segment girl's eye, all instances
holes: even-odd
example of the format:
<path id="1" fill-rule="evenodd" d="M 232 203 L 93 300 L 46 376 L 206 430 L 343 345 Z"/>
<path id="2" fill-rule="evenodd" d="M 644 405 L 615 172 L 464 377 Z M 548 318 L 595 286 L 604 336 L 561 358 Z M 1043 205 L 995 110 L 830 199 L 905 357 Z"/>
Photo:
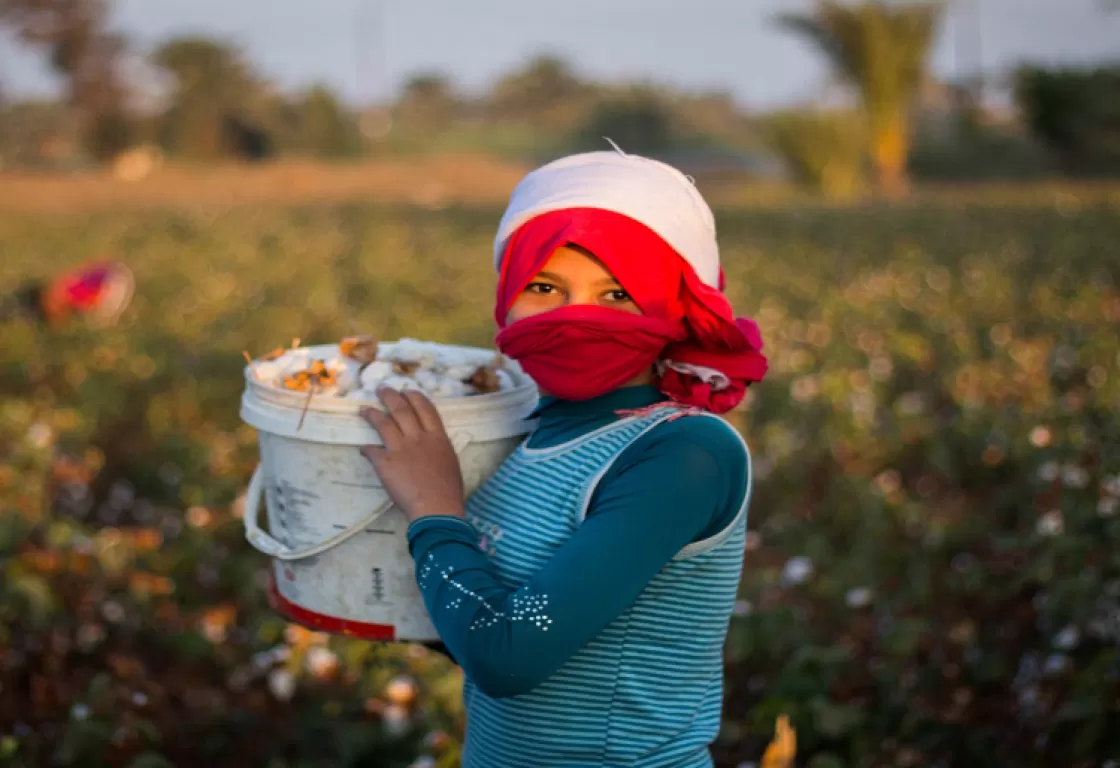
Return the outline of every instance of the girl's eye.
<path id="1" fill-rule="evenodd" d="M 619 289 L 608 292 L 607 296 L 613 301 L 622 303 L 623 302 L 628 302 L 632 301 L 631 297 L 624 290 Z"/>
<path id="2" fill-rule="evenodd" d="M 555 290 L 555 286 L 545 283 L 531 283 L 526 288 L 527 292 L 535 293 L 545 295 L 553 293 Z"/>

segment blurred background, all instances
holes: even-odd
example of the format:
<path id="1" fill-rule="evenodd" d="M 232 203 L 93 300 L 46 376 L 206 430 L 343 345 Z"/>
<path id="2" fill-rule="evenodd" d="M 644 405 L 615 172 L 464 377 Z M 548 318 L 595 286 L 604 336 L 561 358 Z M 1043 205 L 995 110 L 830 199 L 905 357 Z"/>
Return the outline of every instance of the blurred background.
<path id="1" fill-rule="evenodd" d="M 237 419 L 245 349 L 256 356 L 296 338 L 320 344 L 354 331 L 492 346 L 490 243 L 508 193 L 529 168 L 563 154 L 608 146 L 665 159 L 693 175 L 716 210 L 730 299 L 763 327 L 772 373 L 730 417 L 753 445 L 757 472 L 743 585 L 729 637 L 725 721 L 715 752 L 720 768 L 759 766 L 779 715 L 788 714 L 798 733 L 797 765 L 811 768 L 1001 766 L 1120 767 L 1120 340 L 1120 4 L 1106 0 L 958 0 L 946 3 L 791 0 L 405 2 L 401 0 L 0 0 L 0 590 L 0 766 L 456 766 L 463 726 L 458 670 L 425 648 L 329 638 L 285 623 L 266 606 L 263 559 L 242 541 L 243 490 L 257 461 L 256 435 Z M 66 313 L 39 311 L 53 279 L 94 258 L 127 266 L 136 281 L 131 299 L 106 322 L 75 302 Z"/>

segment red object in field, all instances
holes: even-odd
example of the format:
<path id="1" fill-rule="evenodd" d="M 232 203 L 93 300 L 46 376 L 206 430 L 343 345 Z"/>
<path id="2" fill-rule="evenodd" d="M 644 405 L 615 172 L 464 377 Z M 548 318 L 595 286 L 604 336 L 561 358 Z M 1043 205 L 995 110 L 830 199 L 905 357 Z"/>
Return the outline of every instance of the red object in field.
<path id="1" fill-rule="evenodd" d="M 66 319 L 72 313 L 86 316 L 104 324 L 111 324 L 116 321 L 130 303 L 134 290 L 135 282 L 131 271 L 121 263 L 105 260 L 94 260 L 67 271 L 53 280 L 45 291 L 44 304 L 48 318 L 55 322 Z"/>
<path id="2" fill-rule="evenodd" d="M 354 621 L 313 612 L 284 598 L 277 589 L 273 571 L 270 567 L 269 574 L 268 599 L 271 608 L 276 612 L 288 620 L 312 630 L 353 637 L 366 640 L 392 642 L 396 640 L 395 626 Z"/>
<path id="3" fill-rule="evenodd" d="M 102 296 L 106 285 L 113 275 L 113 266 L 107 263 L 95 263 L 88 268 L 76 273 L 65 275 L 60 279 L 60 288 L 65 294 L 68 304 L 77 310 L 87 310 L 95 306 L 98 300 Z"/>

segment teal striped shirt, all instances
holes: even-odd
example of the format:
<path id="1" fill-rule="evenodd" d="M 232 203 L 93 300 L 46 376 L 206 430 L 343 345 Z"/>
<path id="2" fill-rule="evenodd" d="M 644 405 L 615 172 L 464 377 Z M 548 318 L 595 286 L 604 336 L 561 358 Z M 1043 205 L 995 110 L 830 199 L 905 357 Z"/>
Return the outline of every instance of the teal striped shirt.
<path id="1" fill-rule="evenodd" d="M 418 581 L 441 637 L 467 676 L 468 742 L 463 765 L 666 766 L 710 765 L 707 747 L 718 731 L 722 686 L 722 646 L 741 568 L 747 494 L 747 453 L 736 433 L 719 419 L 708 416 L 671 419 L 680 412 L 668 405 L 640 417 L 617 418 L 566 442 L 539 447 L 530 439 L 468 503 L 468 522 L 453 518 L 426 518 L 411 526 L 410 535 Z M 663 521 L 641 518 L 642 507 L 611 499 L 609 486 L 624 484 L 616 469 L 656 446 L 657 434 L 707 434 L 706 448 L 685 450 L 653 477 L 660 509 L 671 496 L 677 513 Z M 744 468 L 737 488 L 729 480 L 738 464 Z M 693 496 L 706 502 L 694 508 Z"/>

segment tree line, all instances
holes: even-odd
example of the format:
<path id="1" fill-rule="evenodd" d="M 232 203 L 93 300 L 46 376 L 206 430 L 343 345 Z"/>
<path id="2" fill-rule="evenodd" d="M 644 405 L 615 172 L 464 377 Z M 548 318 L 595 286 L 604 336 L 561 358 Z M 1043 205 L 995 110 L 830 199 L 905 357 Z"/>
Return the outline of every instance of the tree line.
<path id="1" fill-rule="evenodd" d="M 1018 116 L 996 126 L 966 83 L 941 89 L 950 99 L 948 128 L 932 131 L 921 110 L 934 79 L 929 70 L 929 53 L 946 8 L 939 0 L 903 2 L 819 0 L 810 12 L 776 17 L 775 32 L 798 35 L 827 60 L 845 91 L 847 107 L 806 107 L 765 115 L 747 115 L 726 93 L 683 93 L 649 84 L 607 85 L 582 78 L 565 61 L 545 55 L 504 76 L 482 97 L 467 98 L 441 73 L 420 73 L 408 81 L 393 104 L 362 109 L 347 104 L 325 84 L 288 94 L 269 82 L 233 44 L 217 39 L 184 36 L 160 44 L 142 59 L 163 84 L 155 101 L 138 99 L 144 90 L 127 73 L 128 41 L 109 28 L 106 0 L 0 0 L 0 24 L 43 51 L 67 88 L 57 102 L 5 102 L 0 92 L 0 158 L 7 165 L 42 163 L 76 148 L 88 162 L 103 162 L 138 144 L 157 145 L 169 156 L 202 163 L 235 157 L 253 161 L 291 154 L 343 159 L 374 153 L 448 149 L 542 156 L 600 146 L 605 135 L 632 151 L 648 154 L 776 154 L 795 177 L 832 195 L 848 196 L 873 187 L 890 194 L 905 191 L 912 172 L 931 176 L 1023 173 L 1029 167 L 1079 174 L 1116 173 L 1120 165 L 1120 65 L 1083 69 L 1022 68 L 1013 76 Z"/>

